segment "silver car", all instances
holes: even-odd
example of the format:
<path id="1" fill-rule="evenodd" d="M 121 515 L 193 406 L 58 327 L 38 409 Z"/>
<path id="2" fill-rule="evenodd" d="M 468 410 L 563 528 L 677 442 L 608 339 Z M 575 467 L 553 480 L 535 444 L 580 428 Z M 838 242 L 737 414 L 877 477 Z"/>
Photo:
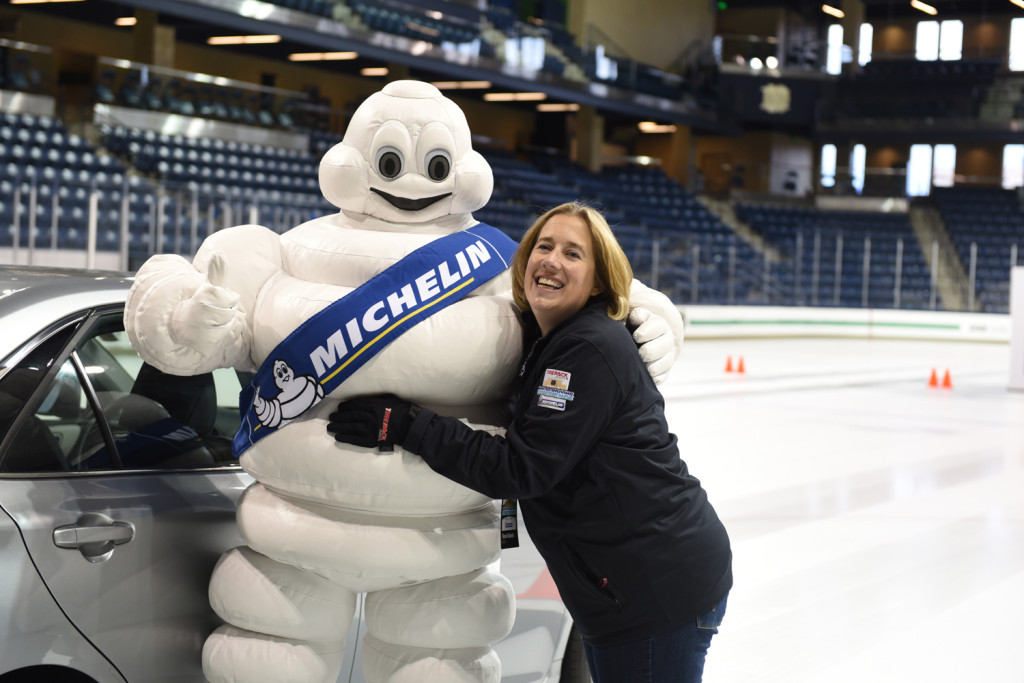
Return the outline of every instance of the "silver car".
<path id="1" fill-rule="evenodd" d="M 0 604 L 6 617 L 0 624 L 0 683 L 62 683 L 166 681 L 204 681 L 199 656 L 206 636 L 219 624 L 207 601 L 207 584 L 215 562 L 223 551 L 241 543 L 234 519 L 235 503 L 252 480 L 230 454 L 230 439 L 238 424 L 237 399 L 243 378 L 230 369 L 194 377 L 173 377 L 145 364 L 130 347 L 122 323 L 123 306 L 132 278 L 125 274 L 0 266 L 0 555 Z M 523 547 L 503 553 L 502 568 L 520 596 L 514 633 L 495 647 L 503 664 L 503 683 L 551 682 L 576 683 L 589 680 L 580 641 L 536 550 L 525 537 Z M 362 682 L 358 651 L 363 624 L 357 615 L 339 682 Z"/>

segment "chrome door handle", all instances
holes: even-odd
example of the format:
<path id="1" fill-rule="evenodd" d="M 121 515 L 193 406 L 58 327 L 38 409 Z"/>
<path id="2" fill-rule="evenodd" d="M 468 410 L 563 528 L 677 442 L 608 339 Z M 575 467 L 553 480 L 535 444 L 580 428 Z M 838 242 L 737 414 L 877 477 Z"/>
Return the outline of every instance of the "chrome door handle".
<path id="1" fill-rule="evenodd" d="M 77 549 L 91 562 L 99 562 L 108 558 L 112 553 L 115 546 L 127 543 L 134 538 L 135 530 L 131 523 L 113 520 L 105 515 L 97 513 L 87 513 L 79 518 L 75 524 L 60 526 L 53 530 L 53 541 L 58 548 Z"/>
<path id="2" fill-rule="evenodd" d="M 71 525 L 59 527 L 54 530 L 54 542 L 58 547 L 67 548 L 80 548 L 85 545 L 95 543 L 111 542 L 115 545 L 126 543 L 133 539 L 134 531 L 129 523 L 121 522 L 113 522 L 110 526 L 102 527 Z"/>

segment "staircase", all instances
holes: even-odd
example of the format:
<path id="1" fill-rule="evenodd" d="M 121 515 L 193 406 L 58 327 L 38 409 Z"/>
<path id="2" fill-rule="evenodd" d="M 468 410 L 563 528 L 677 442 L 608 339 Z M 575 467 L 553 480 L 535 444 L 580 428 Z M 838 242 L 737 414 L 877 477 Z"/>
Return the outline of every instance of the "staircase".
<path id="1" fill-rule="evenodd" d="M 941 302 L 941 307 L 947 310 L 968 310 L 968 279 L 940 212 L 932 205 L 923 201 L 916 201 L 910 206 L 909 216 L 914 232 L 930 270 L 937 273 L 936 289 Z M 937 265 L 933 262 L 936 258 L 936 243 L 938 261 Z"/>
<path id="2" fill-rule="evenodd" d="M 782 258 L 776 247 L 765 244 L 762 236 L 754 232 L 747 223 L 738 218 L 735 212 L 734 206 L 731 201 L 715 199 L 707 195 L 695 195 L 696 200 L 714 214 L 739 237 L 759 252 L 766 253 L 771 261 L 777 262 Z"/>
<path id="3" fill-rule="evenodd" d="M 1024 77 L 1017 75 L 997 77 L 992 86 L 988 88 L 984 99 L 979 108 L 979 119 L 986 121 L 1006 122 L 1017 117 L 1022 100 L 1022 91 L 1024 91 Z"/>

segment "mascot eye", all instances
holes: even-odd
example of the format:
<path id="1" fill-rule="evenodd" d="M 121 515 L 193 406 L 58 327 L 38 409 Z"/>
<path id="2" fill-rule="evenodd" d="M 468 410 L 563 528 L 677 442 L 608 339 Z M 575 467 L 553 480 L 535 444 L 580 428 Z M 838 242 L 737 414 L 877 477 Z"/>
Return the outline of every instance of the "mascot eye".
<path id="1" fill-rule="evenodd" d="M 399 176 L 403 170 L 403 159 L 400 153 L 393 148 L 385 148 L 378 152 L 377 159 L 377 169 L 380 175 L 387 179 L 393 179 Z"/>
<path id="2" fill-rule="evenodd" d="M 435 152 L 428 155 L 426 167 L 428 177 L 434 181 L 441 181 L 448 177 L 451 170 L 451 161 L 447 154 L 442 152 Z"/>

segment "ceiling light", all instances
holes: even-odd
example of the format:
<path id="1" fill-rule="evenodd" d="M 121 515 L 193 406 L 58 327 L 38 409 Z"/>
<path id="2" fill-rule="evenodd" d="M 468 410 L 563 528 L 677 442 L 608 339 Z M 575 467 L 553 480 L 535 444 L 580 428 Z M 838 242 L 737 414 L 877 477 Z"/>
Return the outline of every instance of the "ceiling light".
<path id="1" fill-rule="evenodd" d="M 351 60 L 358 58 L 358 53 L 354 52 L 313 52 L 311 53 L 293 53 L 288 55 L 289 61 L 328 61 Z"/>
<path id="2" fill-rule="evenodd" d="M 762 60 L 758 57 L 754 57 L 750 59 L 749 65 L 752 69 L 756 70 L 760 70 L 763 66 Z"/>
<path id="3" fill-rule="evenodd" d="M 776 69 L 779 64 L 778 59 L 774 56 L 768 56 L 765 60 L 765 66 L 769 69 Z"/>
<path id="4" fill-rule="evenodd" d="M 914 8 L 933 16 L 937 14 L 936 8 L 932 6 L 918 0 L 911 0 L 910 5 Z"/>
<path id="5" fill-rule="evenodd" d="M 275 5 L 271 3 L 258 0 L 242 0 L 237 10 L 240 15 L 261 20 L 265 20 L 269 18 L 275 7 Z"/>
<path id="6" fill-rule="evenodd" d="M 360 70 L 361 75 L 369 77 L 376 77 L 387 76 L 390 70 L 386 67 L 367 67 Z"/>
<path id="7" fill-rule="evenodd" d="M 506 102 L 511 101 L 540 101 L 547 98 L 546 93 L 536 92 L 521 92 L 517 93 L 486 93 L 483 98 L 486 101 Z"/>
<path id="8" fill-rule="evenodd" d="M 639 130 L 644 133 L 672 133 L 676 132 L 677 128 L 676 126 L 671 124 L 665 125 L 660 124 L 650 121 L 643 121 L 638 124 Z"/>
<path id="9" fill-rule="evenodd" d="M 137 17 L 131 16 L 133 17 L 121 17 L 117 18 L 114 22 L 116 26 L 132 26 L 136 25 L 137 21 Z"/>
<path id="10" fill-rule="evenodd" d="M 845 16 L 844 12 L 840 9 L 834 7 L 827 4 L 823 4 L 821 8 L 823 12 L 832 16 L 839 18 L 844 18 Z"/>
<path id="11" fill-rule="evenodd" d="M 280 35 L 241 35 L 239 36 L 217 36 L 211 37 L 206 41 L 210 45 L 229 45 L 252 44 L 265 44 L 278 43 L 282 40 Z"/>
<path id="12" fill-rule="evenodd" d="M 1024 0 L 1009 0 L 1011 3 L 1015 5 L 1024 9 Z"/>
<path id="13" fill-rule="evenodd" d="M 491 87 L 491 82 L 480 80 L 478 81 L 450 81 L 434 82 L 431 84 L 440 90 L 459 89 L 486 89 Z"/>
<path id="14" fill-rule="evenodd" d="M 577 111 L 580 109 L 580 105 L 576 103 L 543 103 L 537 105 L 537 111 L 544 112 L 566 112 Z"/>

